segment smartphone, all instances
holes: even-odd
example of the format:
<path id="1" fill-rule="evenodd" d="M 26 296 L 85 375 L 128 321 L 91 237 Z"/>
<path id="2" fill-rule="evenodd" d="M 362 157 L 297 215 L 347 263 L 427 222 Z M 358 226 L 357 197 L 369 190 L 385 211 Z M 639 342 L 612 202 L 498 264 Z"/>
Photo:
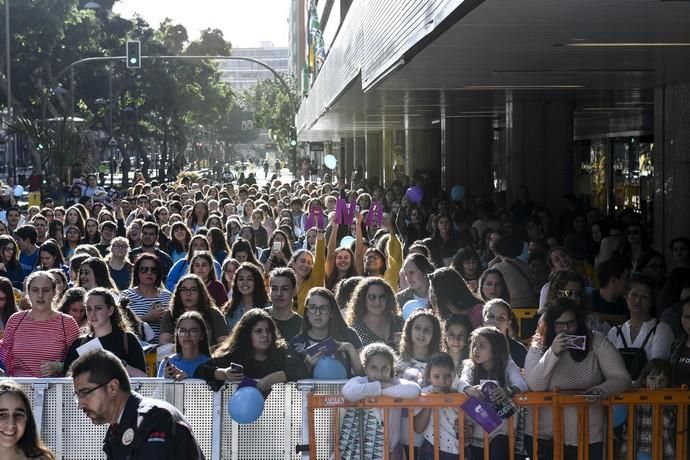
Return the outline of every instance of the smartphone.
<path id="1" fill-rule="evenodd" d="M 282 250 L 282 246 L 281 242 L 277 241 L 273 243 L 273 251 L 275 252 L 279 252 Z"/>
<path id="2" fill-rule="evenodd" d="M 230 369 L 234 371 L 241 372 L 243 372 L 243 366 L 240 364 L 235 363 L 231 362 L 230 365 Z"/>
<path id="3" fill-rule="evenodd" d="M 586 336 L 580 335 L 566 335 L 567 343 L 566 347 L 571 349 L 582 350 L 586 350 Z"/>

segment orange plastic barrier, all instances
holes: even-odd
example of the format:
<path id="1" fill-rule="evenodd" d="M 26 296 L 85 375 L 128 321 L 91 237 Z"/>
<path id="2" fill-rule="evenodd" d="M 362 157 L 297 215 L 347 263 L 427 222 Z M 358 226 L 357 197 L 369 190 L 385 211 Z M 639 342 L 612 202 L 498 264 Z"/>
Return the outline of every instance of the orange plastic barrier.
<path id="1" fill-rule="evenodd" d="M 635 407 L 641 405 L 652 406 L 653 415 L 652 438 L 652 460 L 663 460 L 663 406 L 676 407 L 675 447 L 677 460 L 688 458 L 687 434 L 688 406 L 690 402 L 690 391 L 682 388 L 656 391 L 642 390 L 625 393 L 597 403 L 608 407 L 607 434 L 605 438 L 606 458 L 614 460 L 613 406 L 618 405 L 628 405 L 628 413 L 626 437 L 628 446 L 634 446 Z M 468 398 L 464 395 L 457 393 L 443 394 L 424 394 L 415 400 L 386 397 L 368 398 L 357 403 L 346 401 L 342 396 L 310 394 L 307 401 L 310 459 L 317 459 L 317 439 L 315 427 L 315 410 L 335 410 L 347 408 L 372 409 L 384 409 L 384 446 L 388 446 L 389 432 L 387 428 L 392 422 L 400 424 L 400 420 L 390 420 L 389 410 L 395 408 L 403 409 L 432 408 L 434 427 L 439 427 L 439 408 L 458 407 Z M 554 459 L 563 458 L 564 436 L 564 408 L 576 408 L 578 416 L 578 446 L 589 445 L 589 408 L 591 404 L 583 395 L 570 392 L 527 392 L 512 399 L 518 406 L 527 408 L 532 412 L 533 460 L 538 460 L 539 410 L 534 409 L 548 407 L 552 409 Z M 464 412 L 460 409 L 458 417 L 459 460 L 465 460 Z M 508 433 L 510 458 L 514 458 L 516 442 L 515 417 L 508 419 Z M 338 416 L 334 416 L 334 459 L 340 459 L 339 444 L 340 425 Z M 434 436 L 434 459 L 439 460 L 439 436 L 436 430 Z M 484 432 L 484 459 L 489 460 L 489 434 Z M 408 417 L 408 439 L 413 439 L 413 417 Z M 578 460 L 589 460 L 588 449 L 579 449 Z M 627 460 L 635 460 L 634 448 L 627 448 Z M 407 459 L 414 459 L 414 446 L 410 443 Z M 388 448 L 384 448 L 384 459 L 389 460 Z"/>

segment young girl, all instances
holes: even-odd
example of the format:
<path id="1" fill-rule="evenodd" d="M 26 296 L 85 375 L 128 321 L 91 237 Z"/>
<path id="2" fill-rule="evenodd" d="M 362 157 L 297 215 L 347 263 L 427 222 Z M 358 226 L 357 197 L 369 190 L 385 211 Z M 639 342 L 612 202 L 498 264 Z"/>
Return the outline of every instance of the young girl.
<path id="1" fill-rule="evenodd" d="M 348 371 L 348 376 L 361 375 L 363 369 L 359 356 L 362 346 L 361 340 L 355 331 L 346 324 L 333 294 L 325 288 L 316 287 L 311 289 L 308 294 L 304 317 L 302 319 L 302 331 L 290 341 L 290 347 L 302 355 L 308 347 L 330 338 L 334 339 L 338 348 L 335 358 L 341 361 Z M 311 371 L 323 354 L 319 353 L 311 357 L 305 355 L 305 364 L 311 373 Z"/>
<path id="2" fill-rule="evenodd" d="M 3 439 L 0 445 L 0 458 L 7 459 L 55 460 L 55 456 L 43 443 L 39 438 L 36 423 L 28 397 L 20 386 L 9 380 L 3 380 L 0 384 L 0 431 Z"/>
<path id="3" fill-rule="evenodd" d="M 414 381 L 421 385 L 429 382 L 424 381 L 425 370 L 428 360 L 432 355 L 440 351 L 442 338 L 440 322 L 430 309 L 414 311 L 404 324 L 400 349 L 401 362 L 399 368 L 399 377 Z"/>
<path id="4" fill-rule="evenodd" d="M 652 426 L 653 406 L 649 405 L 635 406 L 634 432 L 634 448 L 637 458 L 641 458 L 643 453 L 652 459 Z M 670 387 L 672 371 L 670 363 L 662 359 L 651 359 L 643 369 L 637 383 L 649 390 L 658 390 Z M 676 458 L 675 451 L 676 412 L 674 407 L 663 406 L 663 460 L 672 460 Z M 629 448 L 627 441 L 627 425 L 623 432 L 620 458 L 625 458 Z"/>
<path id="5" fill-rule="evenodd" d="M 455 361 L 449 354 L 441 352 L 433 355 L 426 366 L 425 379 L 430 385 L 421 390 L 425 393 L 448 393 L 453 392 L 452 385 L 455 374 Z M 458 435 L 456 430 L 458 415 L 458 409 L 448 407 L 439 410 L 439 426 L 437 430 L 439 434 L 439 460 L 456 460 L 458 456 Z M 432 417 L 432 408 L 425 409 L 417 409 L 414 419 L 414 428 L 417 433 L 423 433 L 424 441 L 419 453 L 419 460 L 434 460 L 434 433 L 435 429 Z"/>
<path id="6" fill-rule="evenodd" d="M 473 329 L 472 325 L 468 318 L 464 315 L 452 314 L 444 323 L 444 344 L 443 349 L 453 360 L 458 379 L 462 370 L 462 362 L 468 358 L 468 349 L 467 345 L 469 336 Z"/>
<path id="7" fill-rule="evenodd" d="M 223 311 L 228 328 L 231 331 L 243 315 L 246 312 L 253 308 L 265 308 L 268 302 L 268 298 L 264 282 L 263 276 L 257 266 L 251 263 L 245 262 L 240 265 L 235 274 L 233 282 L 232 295 L 230 299 L 224 306 Z"/>
<path id="8" fill-rule="evenodd" d="M 175 329 L 175 354 L 171 356 L 160 364 L 157 377 L 171 378 L 177 381 L 192 377 L 198 366 L 207 362 L 211 357 L 207 328 L 204 319 L 198 311 L 187 311 L 181 315 L 177 321 Z"/>
<path id="9" fill-rule="evenodd" d="M 525 346 L 514 337 L 514 333 L 517 329 L 517 320 L 509 304 L 501 299 L 494 299 L 487 302 L 484 306 L 483 311 L 484 325 L 498 328 L 507 338 L 511 358 L 520 368 L 524 368 L 524 363 L 527 352 Z"/>
<path id="10" fill-rule="evenodd" d="M 517 394 L 527 391 L 527 386 L 517 366 L 510 358 L 508 346 L 505 335 L 498 329 L 493 327 L 482 327 L 472 331 L 470 345 L 470 358 L 464 362 L 462 374 L 457 390 L 478 399 L 487 399 L 481 388 L 482 380 L 493 380 L 497 382 L 498 386 L 489 396 L 492 403 L 501 403 Z M 509 457 L 507 429 L 505 422 L 490 435 L 490 452 L 489 459 L 494 460 L 502 460 Z M 470 448 L 476 458 L 483 458 L 483 428 L 477 424 L 470 439 Z"/>
<path id="11" fill-rule="evenodd" d="M 361 357 L 366 376 L 352 378 L 342 387 L 342 394 L 348 401 L 359 401 L 368 397 L 389 396 L 400 398 L 413 399 L 418 397 L 421 391 L 419 385 L 414 382 L 394 378 L 395 360 L 393 349 L 383 343 L 372 343 L 364 348 Z M 384 458 L 383 443 L 384 435 L 383 422 L 383 410 L 379 409 L 362 410 L 348 409 L 345 413 L 340 432 L 340 451 L 342 459 L 355 460 L 362 458 L 380 460 Z M 401 409 L 388 409 L 388 445 L 384 447 L 389 450 L 389 460 L 401 460 L 405 458 L 400 442 L 400 421 Z M 360 447 L 364 447 L 364 453 L 360 452 Z M 359 436 L 364 436 L 363 441 Z"/>
<path id="12" fill-rule="evenodd" d="M 212 253 L 208 251 L 197 251 L 192 257 L 190 264 L 190 273 L 199 276 L 204 283 L 211 297 L 215 303 L 215 305 L 222 306 L 228 301 L 227 292 L 221 282 L 217 280 L 216 273 L 214 267 L 214 259 Z"/>
<path id="13" fill-rule="evenodd" d="M 415 310 L 404 324 L 401 341 L 399 349 L 401 362 L 398 368 L 398 374 L 401 378 L 415 382 L 422 386 L 428 383 L 425 379 L 425 371 L 429 358 L 440 351 L 442 335 L 439 321 L 431 310 Z M 409 444 L 408 433 L 408 418 L 405 410 L 401 419 L 401 442 L 406 451 Z M 413 442 L 416 449 L 422 446 L 423 440 L 422 435 L 415 435 Z"/>

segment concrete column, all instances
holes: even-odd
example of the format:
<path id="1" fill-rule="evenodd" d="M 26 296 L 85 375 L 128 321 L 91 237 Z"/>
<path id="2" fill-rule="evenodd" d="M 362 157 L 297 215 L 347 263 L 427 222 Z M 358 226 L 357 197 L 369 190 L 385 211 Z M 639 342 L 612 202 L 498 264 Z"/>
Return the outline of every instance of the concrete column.
<path id="1" fill-rule="evenodd" d="M 534 202 L 544 204 L 555 213 L 560 207 L 562 194 L 573 192 L 574 174 L 573 152 L 574 106 L 573 100 L 541 98 L 521 98 L 514 95 L 507 96 L 506 109 L 506 143 L 505 160 L 507 167 L 508 199 L 509 203 L 515 199 L 518 186 L 527 185 Z"/>
<path id="2" fill-rule="evenodd" d="M 395 160 L 394 147 L 395 149 L 395 132 L 391 130 L 383 130 L 382 135 L 382 184 L 385 188 L 389 186 L 394 179 L 393 171 Z"/>
<path id="3" fill-rule="evenodd" d="M 653 209 L 654 233 L 654 247 L 665 255 L 667 260 L 671 260 L 669 245 L 673 238 L 679 236 L 689 236 L 690 222 L 690 152 L 690 90 L 690 83 L 679 83 L 655 89 L 654 124 L 654 140 L 653 159 L 655 190 Z"/>
<path id="4" fill-rule="evenodd" d="M 342 158 L 339 161 L 339 175 L 343 178 L 345 183 L 349 183 L 354 167 L 354 139 L 350 137 L 346 137 L 341 139 Z"/>
<path id="5" fill-rule="evenodd" d="M 448 191 L 455 185 L 461 185 L 465 187 L 466 195 L 489 196 L 492 189 L 491 151 L 492 135 L 492 120 L 488 118 L 448 118 L 446 125 L 446 144 L 447 152 L 445 169 L 446 173 L 445 187 Z"/>
<path id="6" fill-rule="evenodd" d="M 364 137 L 354 137 L 354 167 L 361 167 L 366 168 L 365 161 L 365 156 L 366 152 L 365 139 Z"/>
<path id="7" fill-rule="evenodd" d="M 383 175 L 383 140 L 381 132 L 375 132 L 367 131 L 365 138 L 365 148 L 366 152 L 365 169 L 365 177 L 368 179 L 377 179 L 377 182 L 381 184 Z"/>

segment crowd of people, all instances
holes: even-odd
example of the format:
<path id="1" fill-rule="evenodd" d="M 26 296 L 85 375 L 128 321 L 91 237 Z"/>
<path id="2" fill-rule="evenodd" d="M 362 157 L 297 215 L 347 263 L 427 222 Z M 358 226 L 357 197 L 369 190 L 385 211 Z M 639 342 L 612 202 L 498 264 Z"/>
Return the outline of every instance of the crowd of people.
<path id="1" fill-rule="evenodd" d="M 115 354 L 131 378 L 148 374 L 143 349 L 149 344 L 174 344 L 174 353 L 160 363 L 157 376 L 172 379 L 201 378 L 215 389 L 251 377 L 266 395 L 273 384 L 312 377 L 319 361 L 329 354 L 341 363 L 349 379 L 342 391 L 346 399 L 357 400 L 381 394 L 413 399 L 422 392 L 456 392 L 500 404 L 525 391 L 578 390 L 594 403 L 635 386 L 654 388 L 690 384 L 690 240 L 681 235 L 670 243 L 671 260 L 651 247 L 639 215 L 629 209 L 615 216 L 603 216 L 595 209 L 581 210 L 575 196 L 566 195 L 558 218 L 531 200 L 526 186 L 518 189 L 516 202 L 508 205 L 502 192 L 488 198 L 408 197 L 407 185 L 397 181 L 389 187 L 272 180 L 265 185 L 217 184 L 205 178 L 167 183 L 138 181 L 123 194 L 104 192 L 87 178 L 63 206 L 49 198 L 23 212 L 10 202 L 0 214 L 0 364 L 8 377 L 47 377 L 67 375 L 87 349 L 100 348 Z M 408 440 L 406 428 L 389 427 L 388 446 L 363 440 L 358 425 L 364 422 L 366 439 L 383 438 L 381 417 L 374 410 L 344 416 L 340 440 L 345 458 L 358 458 L 363 447 L 368 458 L 383 458 L 383 448 L 401 460 L 411 442 L 419 459 L 433 458 L 434 429 L 440 430 L 441 458 L 457 458 L 459 449 L 482 459 L 483 429 L 466 421 L 468 446 L 457 446 L 457 408 L 443 411 L 437 428 L 428 409 L 410 413 L 417 436 Z M 553 458 L 553 429 L 550 408 L 541 408 L 538 432 L 533 432 L 532 413 L 518 410 L 519 455 L 532 457 L 532 439 L 537 436 L 541 458 Z M 593 403 L 589 411 L 589 459 L 602 458 L 606 418 L 603 407 Z M 566 409 L 564 419 L 565 458 L 578 458 L 577 410 Z M 19 390 L 0 387 L 0 423 L 22 403 L 24 415 L 31 411 Z M 506 425 L 491 433 L 490 459 L 509 457 Z M 33 441 L 16 444 L 26 454 L 51 458 L 34 433 L 25 432 Z M 519 324 L 515 311 L 527 308 L 539 309 L 536 319 Z M 489 393 L 481 389 L 486 380 L 497 384 Z M 87 407 L 91 392 L 79 398 L 80 407 Z M 640 441 L 635 449 L 650 448 Z"/>

